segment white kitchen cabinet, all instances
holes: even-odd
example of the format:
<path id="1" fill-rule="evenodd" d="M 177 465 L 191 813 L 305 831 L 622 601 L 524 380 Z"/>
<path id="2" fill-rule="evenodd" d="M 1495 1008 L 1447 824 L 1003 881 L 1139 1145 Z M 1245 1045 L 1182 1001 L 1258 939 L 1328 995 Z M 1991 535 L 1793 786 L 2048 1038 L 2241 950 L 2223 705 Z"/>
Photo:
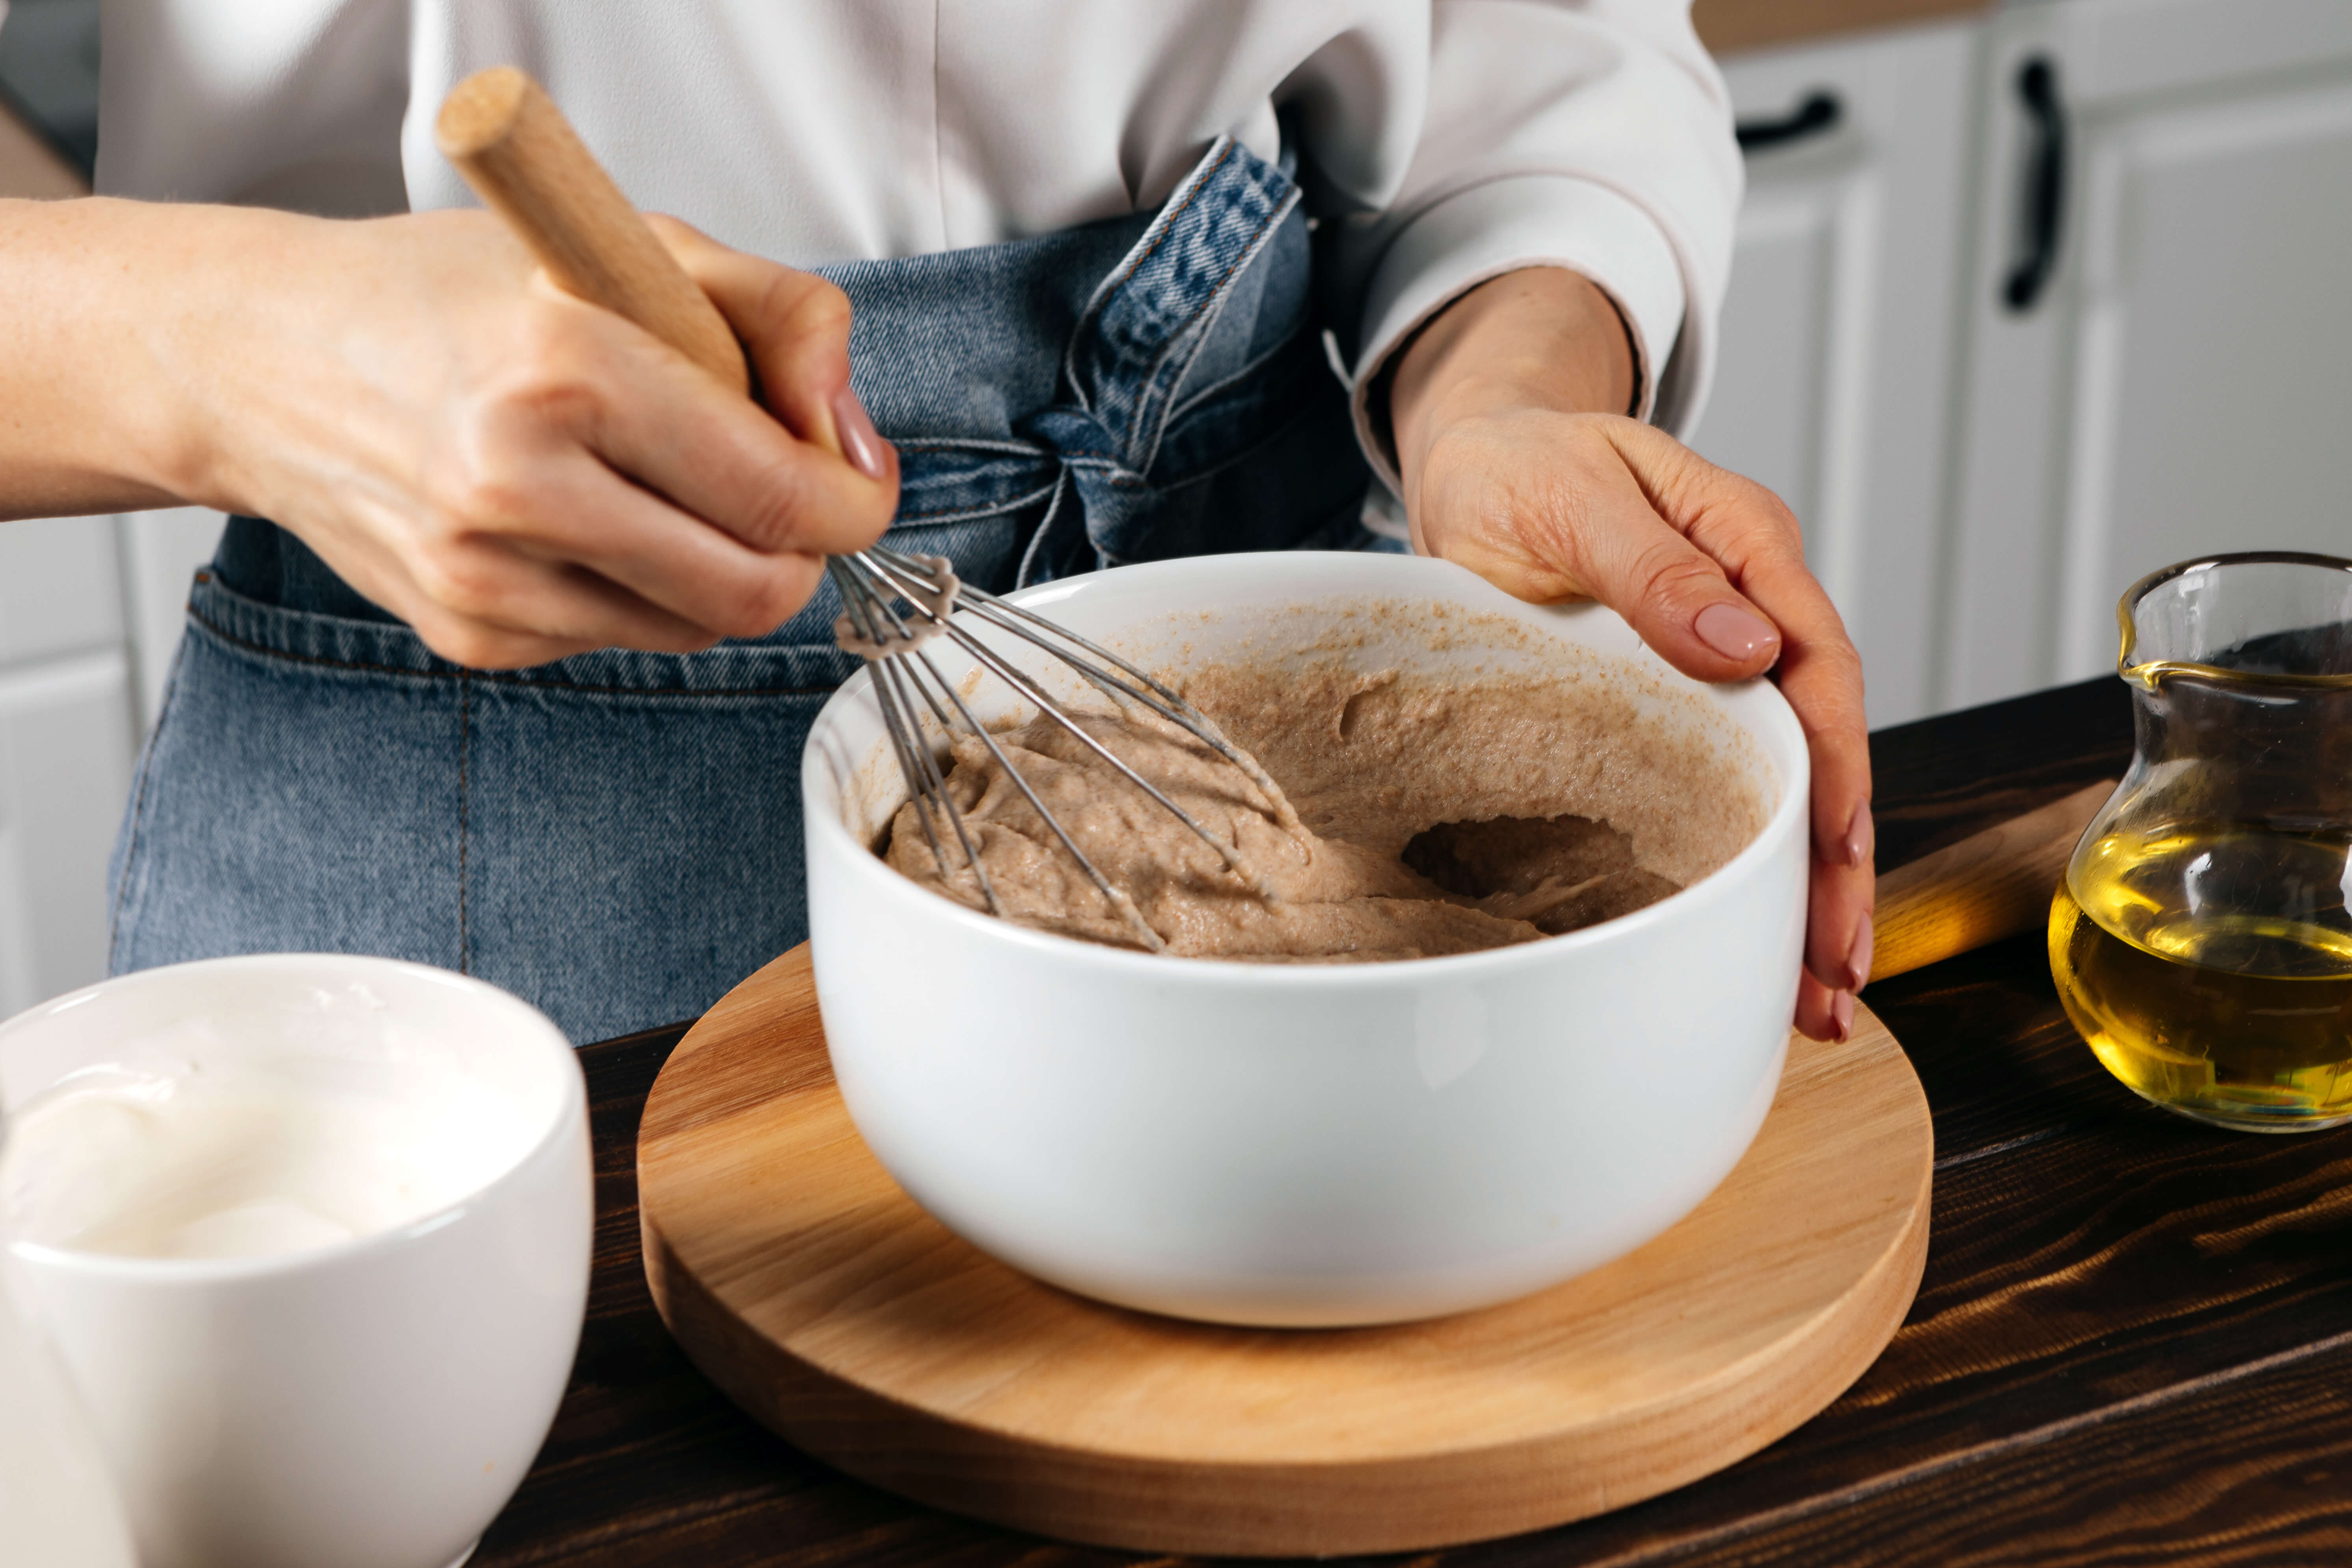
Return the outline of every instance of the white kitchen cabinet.
<path id="1" fill-rule="evenodd" d="M 153 722 L 186 622 L 186 606 L 194 573 L 211 560 L 226 519 L 222 513 L 195 506 L 128 514 L 119 520 L 124 564 L 123 599 L 129 622 L 142 731 Z"/>
<path id="2" fill-rule="evenodd" d="M 105 518 L 73 518 L 0 522 L 0 671 L 57 656 L 118 645 L 123 637 L 122 613 L 117 588 L 117 541 Z"/>
<path id="3" fill-rule="evenodd" d="M 2146 572 L 2202 553 L 2268 548 L 2352 554 L 2352 6 L 2342 0 L 2051 0 L 2004 12 L 1989 43 L 1987 153 L 1978 202 L 1951 595 L 1940 705 L 1973 703 L 2113 668 L 2117 595 Z M 2039 292 L 2012 300 L 2011 279 L 2032 261 L 2036 226 L 2028 198 L 2041 165 L 2062 174 L 2053 262 Z M 2044 63 L 2062 143 L 2056 149 L 2022 86 L 2036 61 Z"/>
<path id="4" fill-rule="evenodd" d="M 119 639 L 111 646 L 0 671 L 0 1016 L 102 976 L 105 963 L 108 900 L 104 873 L 130 781 L 136 724 L 129 659 Z M 0 524 L 0 540 L 19 524 Z M 103 520 L 88 525 L 103 534 Z"/>
<path id="5" fill-rule="evenodd" d="M 0 521 L 0 1016 L 100 976 L 104 966 L 106 927 L 105 867 L 126 793 L 138 720 L 124 628 L 116 534 L 108 519 Z"/>
<path id="6" fill-rule="evenodd" d="M 189 574 L 209 551 L 221 521 L 217 514 L 187 510 L 119 519 L 100 517 L 0 521 L 0 1016 L 103 976 L 110 907 L 105 871 L 128 792 L 136 745 L 152 718 L 180 634 Z"/>
<path id="7" fill-rule="evenodd" d="M 1829 591 L 1864 657 L 1871 723 L 1896 723 L 1932 711 L 1947 458 L 1948 448 L 1982 25 L 1972 22 L 1895 30 L 1732 57 L 1723 63 L 1743 132 L 1777 128 L 1781 137 L 1748 152 L 1748 187 L 1722 322 L 1718 377 L 1693 444 L 1704 456 L 1772 488 L 1804 523 L 1808 562 Z"/>

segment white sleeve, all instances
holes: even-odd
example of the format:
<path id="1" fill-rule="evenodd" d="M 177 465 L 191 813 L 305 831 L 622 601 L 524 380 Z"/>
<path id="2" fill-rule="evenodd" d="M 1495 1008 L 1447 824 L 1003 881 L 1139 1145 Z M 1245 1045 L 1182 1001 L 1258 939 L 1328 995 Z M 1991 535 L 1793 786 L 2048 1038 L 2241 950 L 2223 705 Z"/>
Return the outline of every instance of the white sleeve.
<path id="1" fill-rule="evenodd" d="M 1386 362 L 1422 323 L 1475 283 L 1522 267 L 1556 264 L 1585 275 L 1609 294 L 1627 320 L 1636 350 L 1642 416 L 1679 435 L 1695 426 L 1709 379 L 1743 174 L 1723 79 L 1691 27 L 1685 0 L 1433 0 L 1428 96 L 1418 141 L 1401 188 L 1375 213 L 1337 218 L 1332 259 L 1340 321 L 1357 323 L 1356 342 L 1341 343 L 1353 373 L 1359 435 L 1385 480 L 1397 482 L 1366 418 L 1366 399 Z"/>

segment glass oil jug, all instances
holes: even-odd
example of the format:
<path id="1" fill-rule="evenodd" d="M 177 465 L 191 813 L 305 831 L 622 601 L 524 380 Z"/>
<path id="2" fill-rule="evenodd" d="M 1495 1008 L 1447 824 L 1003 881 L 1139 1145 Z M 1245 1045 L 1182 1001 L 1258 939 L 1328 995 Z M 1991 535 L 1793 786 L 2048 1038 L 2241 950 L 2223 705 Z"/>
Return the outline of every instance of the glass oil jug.
<path id="1" fill-rule="evenodd" d="M 2173 566 L 2141 580 L 2121 600 L 2121 675 L 2134 689 L 2137 752 L 2126 777 L 2084 833 L 2053 905 L 2048 937 L 2052 968 L 2064 1009 L 2105 1067 L 2151 1102 L 2222 1126 L 2263 1131 L 2312 1131 L 2352 1120 L 2352 561 L 2302 553 L 2223 555 Z"/>

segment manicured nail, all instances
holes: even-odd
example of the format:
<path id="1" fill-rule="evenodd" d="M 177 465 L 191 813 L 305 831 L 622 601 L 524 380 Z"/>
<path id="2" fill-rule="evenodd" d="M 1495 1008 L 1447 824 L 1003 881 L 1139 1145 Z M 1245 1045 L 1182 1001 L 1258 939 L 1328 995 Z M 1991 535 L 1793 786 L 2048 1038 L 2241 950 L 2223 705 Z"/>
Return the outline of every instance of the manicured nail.
<path id="1" fill-rule="evenodd" d="M 1762 617 L 1738 605 L 1719 602 L 1702 610 L 1693 622 L 1695 633 L 1714 650 L 1728 658 L 1743 663 L 1777 645 L 1777 630 Z"/>
<path id="2" fill-rule="evenodd" d="M 831 408 L 843 454 L 859 471 L 877 480 L 886 478 L 887 469 L 882 439 L 853 389 L 845 386 L 834 398 Z"/>
<path id="3" fill-rule="evenodd" d="M 1834 994 L 1831 1005 L 1832 1019 L 1837 1041 L 1843 1042 L 1850 1038 L 1856 1000 L 1851 992 L 1841 991 Z"/>
<path id="4" fill-rule="evenodd" d="M 1869 861 L 1874 844 L 1874 825 L 1868 805 L 1865 802 L 1857 805 L 1850 820 L 1843 846 L 1848 865 L 1859 868 Z"/>
<path id="5" fill-rule="evenodd" d="M 1865 986 L 1869 978 L 1874 937 L 1873 919 L 1869 913 L 1864 912 L 1858 921 L 1846 962 L 1846 986 L 1849 991 L 1857 992 Z"/>

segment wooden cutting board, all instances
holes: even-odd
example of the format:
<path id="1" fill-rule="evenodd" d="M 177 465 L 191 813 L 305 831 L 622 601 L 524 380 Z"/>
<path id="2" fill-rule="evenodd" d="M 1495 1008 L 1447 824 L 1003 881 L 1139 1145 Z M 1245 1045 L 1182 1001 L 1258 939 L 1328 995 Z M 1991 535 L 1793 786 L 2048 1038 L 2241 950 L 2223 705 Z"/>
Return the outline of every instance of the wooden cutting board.
<path id="1" fill-rule="evenodd" d="M 1190 1323 L 1098 1304 L 1030 1279 L 961 1242 L 913 1204 L 864 1147 L 834 1085 L 804 946 L 746 980 L 685 1036 L 650 1093 L 638 1142 L 639 1196 L 647 1277 L 663 1318 L 697 1365 L 744 1409 L 810 1454 L 877 1485 L 944 1509 L 1065 1539 L 1155 1552 L 1316 1555 L 1429 1548 L 1528 1531 L 1612 1510 L 1694 1480 L 1757 1450 L 1820 1411 L 1869 1366 L 1904 1318 L 1919 1282 L 1927 1246 L 1932 1132 L 1922 1089 L 1893 1037 L 1865 1008 L 1843 1045 L 1793 1038 L 1780 1092 L 1753 1147 L 1720 1188 L 1676 1227 L 1631 1256 L 1531 1299 L 1429 1323 L 1331 1331 L 1251 1330 Z"/>

